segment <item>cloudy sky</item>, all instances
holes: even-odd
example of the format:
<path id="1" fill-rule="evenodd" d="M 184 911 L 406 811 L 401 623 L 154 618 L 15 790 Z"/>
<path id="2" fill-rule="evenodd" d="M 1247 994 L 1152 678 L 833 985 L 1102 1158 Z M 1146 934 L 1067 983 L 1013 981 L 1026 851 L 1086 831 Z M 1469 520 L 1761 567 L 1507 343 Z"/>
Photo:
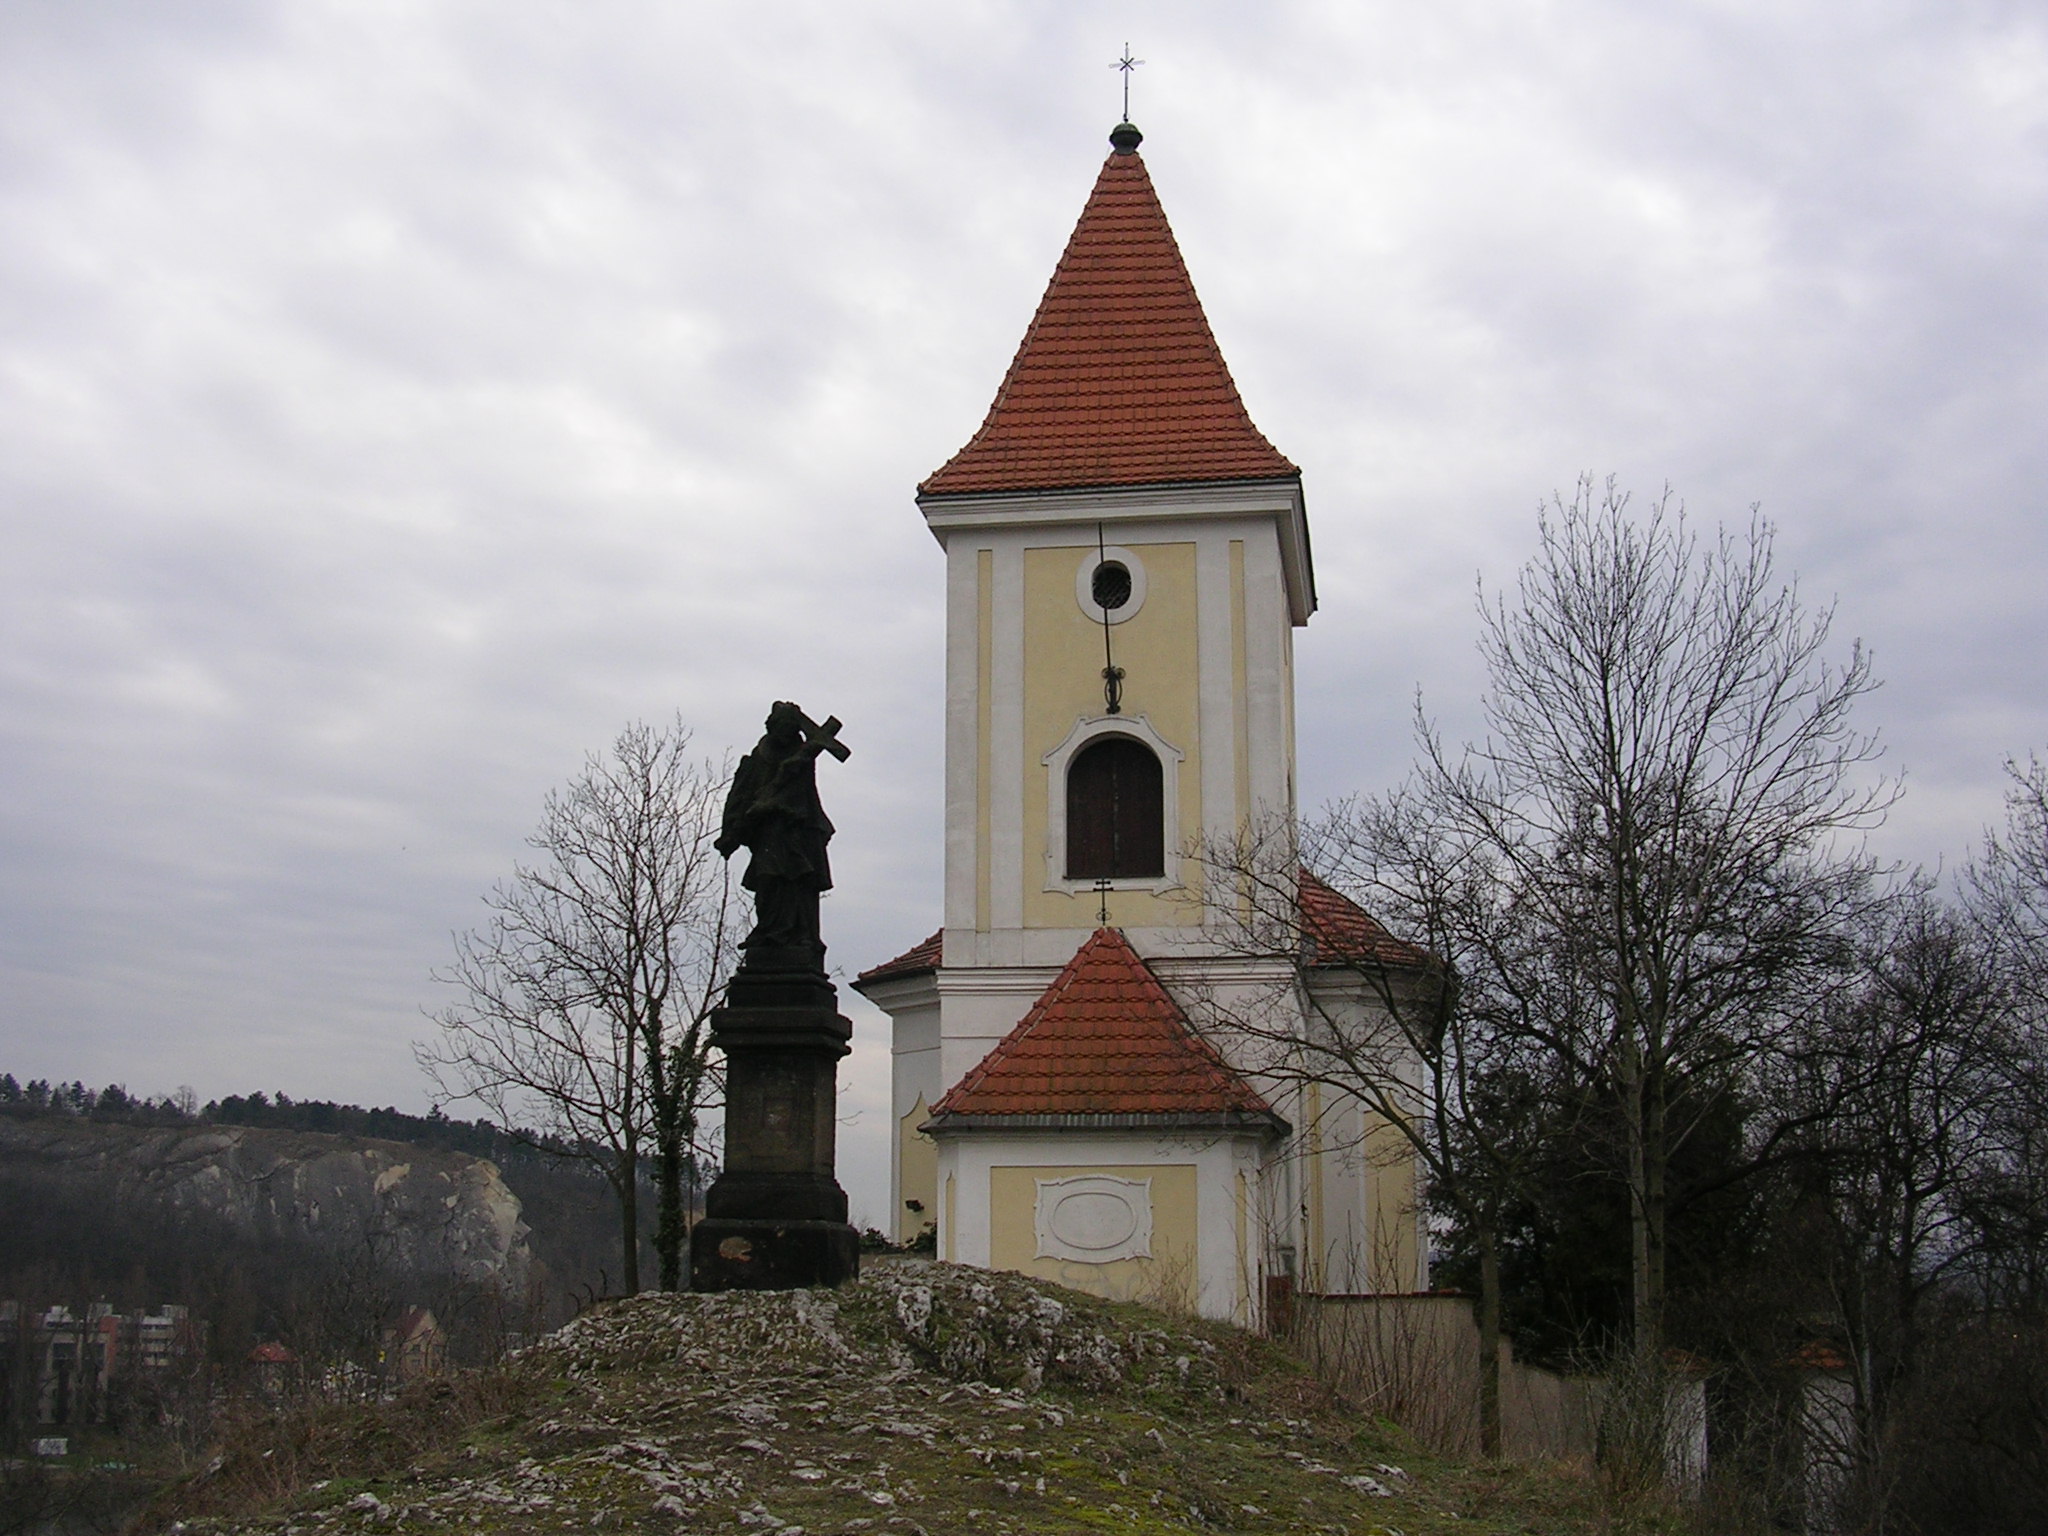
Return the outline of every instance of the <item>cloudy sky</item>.
<path id="1" fill-rule="evenodd" d="M 2001 760 L 2048 744 L 2048 300 L 2048 12 L 1968 0 L 1636 4 L 1636 0 L 1281 0 L 1272 4 L 622 0 L 0 0 L 0 1071 L 213 1095 L 257 1089 L 424 1108 L 411 1053 L 441 965 L 556 785 L 630 719 L 685 718 L 707 752 L 748 745 L 774 696 L 842 715 L 857 755 L 823 775 L 839 834 L 827 939 L 849 973 L 924 936 L 939 912 L 941 563 L 911 493 L 976 427 L 1093 180 L 1118 103 L 1111 60 L 1131 41 L 1146 159 L 1254 419 L 1305 470 L 1323 609 L 1301 640 L 1304 789 L 1309 802 L 1400 777 L 1415 689 L 1455 733 L 1473 718 L 1474 581 L 1505 582 L 1531 549 L 1537 501 L 1589 471 L 1651 495 L 1666 483 L 1708 524 L 1761 504 L 1804 591 L 1873 648 L 1885 686 L 1864 711 L 1909 787 L 1881 842 L 1896 857 L 1954 863 L 1998 814 Z M 846 1077 L 843 1169 L 857 1209 L 878 1220 L 885 1200 L 886 1045 L 879 1016 L 848 994 L 861 1042 Z"/>

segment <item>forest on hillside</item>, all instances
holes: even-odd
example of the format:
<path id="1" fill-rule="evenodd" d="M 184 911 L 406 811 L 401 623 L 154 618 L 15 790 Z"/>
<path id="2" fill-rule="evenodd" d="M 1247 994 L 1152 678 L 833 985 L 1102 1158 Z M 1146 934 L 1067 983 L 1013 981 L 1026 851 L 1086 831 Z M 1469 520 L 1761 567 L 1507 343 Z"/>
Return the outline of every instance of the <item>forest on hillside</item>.
<path id="1" fill-rule="evenodd" d="M 257 1351 L 284 1349 L 299 1371 L 362 1390 L 382 1389 L 391 1331 L 412 1308 L 432 1312 L 449 1363 L 482 1364 L 617 1288 L 617 1228 L 610 1188 L 568 1149 L 505 1133 L 490 1123 L 254 1093 L 196 1105 L 189 1095 L 142 1098 L 115 1084 L 100 1090 L 0 1074 L 0 1118 L 129 1138 L 131 1133 L 239 1127 L 316 1139 L 311 1145 L 399 1144 L 489 1160 L 518 1202 L 530 1262 L 516 1277 L 466 1275 L 394 1258 L 356 1227 L 347 1243 L 281 1223 L 254 1229 L 202 1210 L 179 1208 L 102 1170 L 80 1174 L 19 1153 L 0 1158 L 0 1280 L 1 1334 L 0 1451 L 47 1432 L 52 1419 L 74 1417 L 104 1431 L 174 1418 L 165 1395 L 191 1397 L 194 1404 L 265 1377 Z M 99 1312 L 129 1319 L 182 1307 L 193 1321 L 177 1350 L 177 1369 L 144 1377 L 132 1371 L 74 1413 L 53 1414 L 47 1376 L 30 1335 L 54 1307 L 77 1319 Z"/>

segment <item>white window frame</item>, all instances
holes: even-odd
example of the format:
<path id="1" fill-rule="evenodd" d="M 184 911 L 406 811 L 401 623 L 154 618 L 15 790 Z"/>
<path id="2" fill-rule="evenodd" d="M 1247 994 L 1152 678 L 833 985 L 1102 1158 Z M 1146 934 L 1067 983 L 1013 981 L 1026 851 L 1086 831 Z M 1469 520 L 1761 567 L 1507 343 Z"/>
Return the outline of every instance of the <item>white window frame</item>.
<path id="1" fill-rule="evenodd" d="M 1045 890 L 1071 893 L 1098 890 L 1095 880 L 1075 880 L 1066 877 L 1067 809 L 1067 770 L 1073 758 L 1085 747 L 1106 736 L 1124 736 L 1140 742 L 1158 757 L 1162 774 L 1163 858 L 1161 875 L 1114 878 L 1110 883 L 1111 891 L 1148 891 L 1156 893 L 1181 888 L 1179 769 L 1186 754 L 1158 734 L 1145 715 L 1118 715 L 1080 717 L 1066 738 L 1040 760 L 1048 768 L 1048 806 Z"/>

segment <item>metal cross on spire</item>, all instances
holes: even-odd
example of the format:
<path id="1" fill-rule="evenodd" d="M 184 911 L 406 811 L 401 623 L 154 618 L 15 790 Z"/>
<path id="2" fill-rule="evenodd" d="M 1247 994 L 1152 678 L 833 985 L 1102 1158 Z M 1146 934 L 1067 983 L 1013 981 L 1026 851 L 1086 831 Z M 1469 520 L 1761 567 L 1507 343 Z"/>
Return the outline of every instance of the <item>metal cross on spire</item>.
<path id="1" fill-rule="evenodd" d="M 1129 95 L 1132 72 L 1147 61 L 1133 58 L 1127 41 L 1122 57 L 1110 66 L 1119 70 L 1122 75 L 1123 99 L 1123 121 L 1129 122 L 1130 118 Z"/>

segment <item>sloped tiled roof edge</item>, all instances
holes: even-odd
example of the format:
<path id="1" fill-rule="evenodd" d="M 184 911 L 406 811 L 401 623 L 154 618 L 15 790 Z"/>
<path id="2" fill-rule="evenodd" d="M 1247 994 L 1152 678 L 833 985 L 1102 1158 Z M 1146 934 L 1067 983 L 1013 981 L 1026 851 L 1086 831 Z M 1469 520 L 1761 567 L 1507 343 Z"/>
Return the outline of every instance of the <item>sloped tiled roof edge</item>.
<path id="1" fill-rule="evenodd" d="M 1104 926 L 1089 936 L 1017 1026 L 933 1106 L 933 1124 L 943 1128 L 949 1116 L 1128 1116 L 1156 1126 L 1162 1117 L 1193 1115 L 1245 1116 L 1265 1126 L 1277 1121 L 1265 1100 L 1190 1026 L 1183 1013 L 1120 930 Z"/>
<path id="2" fill-rule="evenodd" d="M 1393 935 L 1360 906 L 1305 868 L 1299 871 L 1298 896 L 1305 964 L 1324 968 L 1364 964 L 1421 969 L 1434 967 L 1440 962 L 1426 950 Z"/>
<path id="3" fill-rule="evenodd" d="M 1287 1135 L 1291 1128 L 1274 1110 L 1255 1111 L 1106 1114 L 984 1114 L 949 1112 L 919 1128 L 953 1133 L 983 1131 L 1052 1130 L 1109 1131 L 1120 1130 L 1261 1130 Z"/>
<path id="4" fill-rule="evenodd" d="M 923 974 L 939 969 L 943 962 L 943 928 L 898 956 L 859 973 L 851 985 L 858 991 L 871 984 Z"/>
<path id="5" fill-rule="evenodd" d="M 1308 964 L 1323 967 L 1355 964 L 1363 961 L 1396 966 L 1432 967 L 1439 962 L 1428 951 L 1392 935 L 1358 904 L 1303 867 L 1299 872 L 1300 912 Z M 859 973 L 852 985 L 858 990 L 875 983 L 929 973 L 944 966 L 943 928 L 899 955 Z"/>
<path id="6" fill-rule="evenodd" d="M 1300 471 L 1263 436 L 1244 407 L 1140 155 L 1134 149 L 1109 154 L 984 420 L 968 443 L 918 487 L 923 497 L 1297 478 Z"/>

